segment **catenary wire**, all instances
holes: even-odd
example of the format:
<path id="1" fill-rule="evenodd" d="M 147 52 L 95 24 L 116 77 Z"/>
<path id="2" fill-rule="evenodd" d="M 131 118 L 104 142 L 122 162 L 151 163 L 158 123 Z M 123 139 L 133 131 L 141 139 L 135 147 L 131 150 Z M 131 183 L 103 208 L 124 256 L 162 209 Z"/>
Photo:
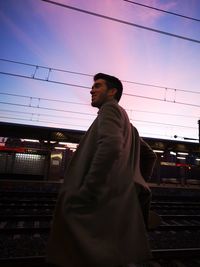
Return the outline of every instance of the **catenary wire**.
<path id="1" fill-rule="evenodd" d="M 47 66 L 37 65 L 29 63 L 22 62 L 6 59 L 0 58 L 0 61 L 8 62 L 11 63 L 18 64 L 26 66 L 30 66 L 36 68 L 42 68 L 47 70 L 56 71 L 60 72 L 73 74 L 90 77 L 94 77 L 92 76 L 94 75 L 81 72 L 77 72 L 68 70 L 61 69 L 49 67 Z M 164 89 L 173 90 L 177 92 L 179 91 L 182 92 L 192 93 L 196 94 L 200 94 L 200 92 L 186 90 L 177 88 L 164 86 L 160 85 L 156 85 L 147 83 L 135 82 L 137 81 L 123 80 L 122 78 L 122 82 L 128 83 L 131 84 L 135 84 L 140 85 L 157 88 Z M 4 74 L 3 72 L 2 74 Z M 33 78 L 32 76 L 31 78 Z"/>
<path id="2" fill-rule="evenodd" d="M 73 85 L 77 87 L 79 87 L 77 85 L 71 84 L 67 84 L 69 85 Z M 49 101 L 53 101 L 55 100 L 50 100 L 46 99 L 45 100 Z M 47 80 L 41 79 L 42 81 L 46 81 Z M 78 73 L 79 74 L 86 75 L 82 73 Z M 86 76 L 92 76 L 92 75 L 85 74 L 88 75 Z M 73 73 L 74 73 L 76 72 L 72 72 L 68 71 L 68 72 Z M 31 65 L 35 67 L 37 65 Z M 90 89 L 91 88 L 85 87 L 86 88 Z M 45 68 L 50 69 L 52 68 L 47 68 L 47 67 Z M 80 87 L 84 87 L 82 86 L 80 86 Z M 196 93 L 198 92 L 193 92 Z M 30 98 L 29 95 L 28 97 Z M 37 97 L 32 97 L 35 98 Z M 172 126 L 171 123 L 170 125 Z M 77 75 L 77 71 L 76 73 Z M 25 77 L 27 77 L 26 75 Z M 165 88 L 164 86 L 163 88 Z M 190 92 L 189 90 L 188 92 Z M 136 94 L 135 96 L 137 96 Z M 23 95 L 22 97 L 24 97 Z"/>
<path id="3" fill-rule="evenodd" d="M 159 30 L 144 26 L 133 23 L 115 18 L 104 15 L 90 11 L 74 7 L 60 3 L 49 0 L 41 0 L 41 1 L 56 5 L 73 10 L 84 13 L 90 15 L 98 17 L 123 24 L 139 28 L 145 30 L 152 31 L 161 34 L 177 38 L 188 41 L 200 44 L 200 40 L 194 39 L 187 37 L 171 33 Z"/>
<path id="4" fill-rule="evenodd" d="M 91 89 L 90 87 L 86 86 L 85 86 L 74 84 L 63 82 L 52 80 L 48 80 L 40 78 L 32 77 L 19 74 L 4 72 L 0 71 L 0 75 L 1 74 L 18 77 L 23 78 L 31 79 L 41 81 L 47 82 L 64 85 L 81 88 L 87 89 Z M 153 100 L 157 101 L 170 103 L 183 105 L 195 107 L 200 107 L 200 105 L 187 103 L 185 102 L 175 101 L 164 99 L 152 97 L 142 96 L 127 93 L 123 93 L 123 95 L 129 96 L 131 97 L 135 97 L 144 99 Z"/>
<path id="5" fill-rule="evenodd" d="M 80 127 L 80 124 L 79 125 L 67 123 L 60 123 L 56 121 L 52 121 L 38 120 L 33 120 L 22 118 L 10 117 L 6 116 L 2 116 L 0 115 L 1 118 L 7 119 L 18 120 L 22 121 L 26 121 L 30 122 L 30 121 L 34 122 L 38 122 L 47 123 L 61 125 L 66 125 L 70 126 L 69 125 L 71 126 Z M 85 127 L 85 128 L 88 126 L 81 126 L 81 127 Z"/>
<path id="6" fill-rule="evenodd" d="M 68 101 L 56 99 L 51 99 L 38 97 L 34 97 L 25 95 L 14 94 L 8 93 L 0 92 L 1 95 L 13 96 L 18 97 L 32 99 L 44 100 L 46 101 L 59 103 L 70 104 L 87 106 L 91 106 L 91 104 L 78 102 Z M 170 113 L 161 112 L 157 112 L 145 110 L 130 109 L 126 109 L 127 112 L 134 112 L 145 113 L 163 115 L 171 116 L 182 117 L 187 118 L 185 117 L 192 118 L 199 118 L 199 116 L 186 115 Z M 1 103 L 8 104 L 8 103 L 2 101 Z M 28 106 L 31 107 L 35 107 L 33 106 Z M 59 111 L 61 110 L 56 110 Z"/>
<path id="7" fill-rule="evenodd" d="M 128 2 L 132 4 L 140 6 L 151 9 L 162 12 L 167 13 L 172 15 L 181 17 L 182 18 L 191 20 L 195 21 L 200 22 L 200 19 L 195 18 L 191 17 L 181 14 L 180 14 L 173 12 L 169 11 L 154 7 L 140 3 L 134 1 L 128 0 L 124 0 L 122 1 Z"/>
<path id="8" fill-rule="evenodd" d="M 40 97 L 36 97 L 24 95 L 15 94 L 7 93 L 2 93 L 0 92 L 1 95 L 5 95 L 19 97 L 31 99 L 37 99 L 42 101 L 43 100 L 51 102 L 63 103 L 68 104 L 88 106 L 91 106 L 91 104 L 84 103 L 78 102 L 69 101 L 57 99 L 44 98 Z M 126 109 L 126 111 L 130 112 L 134 112 L 149 113 L 162 115 L 173 116 L 183 117 L 186 118 L 186 117 L 191 118 L 199 118 L 199 116 L 186 115 L 178 114 L 168 113 L 164 112 L 160 112 L 145 110 L 130 109 Z M 6 105 L 6 102 L 5 103 Z"/>
<path id="9" fill-rule="evenodd" d="M 194 127 L 181 125 L 173 124 L 164 123 L 158 122 L 154 122 L 142 120 L 131 120 L 135 122 L 140 122 L 144 123 L 144 122 L 146 123 L 158 125 L 162 125 L 176 127 L 182 128 L 197 129 Z M 37 120 L 27 119 L 23 119 L 25 120 L 41 122 L 51 123 L 66 124 L 68 125 L 68 123 L 55 122 L 49 121 L 43 121 L 39 119 Z M 12 117 L 4 116 L 0 115 L 1 118 L 4 118 L 17 119 L 24 120 L 21 118 Z M 85 126 L 83 127 L 87 127 L 89 126 Z M 77 124 L 76 126 L 78 126 Z"/>
<path id="10" fill-rule="evenodd" d="M 64 116 L 60 115 L 48 114 L 44 113 L 46 114 L 41 113 L 31 112 L 26 112 L 15 110 L 8 110 L 2 109 L 0 110 L 1 112 L 10 113 L 15 113 L 15 114 L 17 113 L 27 115 L 35 116 L 42 117 L 40 116 L 48 117 L 61 118 L 68 119 L 83 120 L 89 120 L 88 118 L 72 117 Z M 71 112 L 69 111 L 68 111 L 69 113 Z"/>
<path id="11" fill-rule="evenodd" d="M 187 128 L 196 129 L 195 127 L 180 125 L 175 124 L 171 124 L 159 122 L 153 122 L 149 121 L 139 120 L 132 119 L 133 121 L 142 122 L 153 124 L 158 124 L 160 125 L 173 126 Z M 60 110 L 52 108 L 40 107 L 31 107 L 34 108 L 45 110 L 58 111 L 60 111 L 68 113 L 72 113 L 85 115 L 96 116 L 95 114 L 79 112 L 75 111 Z M 29 107 L 30 109 L 30 106 L 22 104 L 8 103 L 4 102 L 0 102 L 0 104 L 4 104 L 8 105 L 17 106 Z"/>
<path id="12" fill-rule="evenodd" d="M 38 121 L 32 120 L 32 122 L 36 122 L 49 123 L 57 125 L 65 125 L 70 126 L 79 127 L 81 126 L 80 125 L 73 124 L 67 123 L 61 123 L 53 121 L 54 122 L 41 120 Z M 3 117 L 0 115 L 1 118 L 12 119 L 13 121 L 13 119 L 22 121 L 26 121 L 30 122 L 30 120 L 22 118 L 7 117 L 5 116 Z M 155 133 L 154 135 L 158 136 L 173 138 L 173 136 L 172 135 L 162 134 Z M 152 135 L 152 133 L 148 133 L 144 132 L 143 135 Z M 87 130 L 87 126 L 82 126 L 80 127 L 86 128 Z M 193 140 L 197 140 L 199 139 L 195 139 Z M 190 138 L 187 139 L 190 140 Z"/>
<path id="13" fill-rule="evenodd" d="M 78 127 L 76 126 L 80 127 L 80 125 L 71 124 L 67 123 L 68 124 L 54 122 L 44 121 L 38 121 L 32 120 L 32 122 L 37 122 L 50 123 L 62 125 L 73 126 Z M 3 116 L 0 115 L 1 118 L 8 119 L 13 119 L 11 120 L 15 119 L 14 120 L 26 121 L 30 122 L 30 120 L 22 118 L 18 118 Z M 156 133 L 157 136 L 169 137 L 172 138 L 173 136 L 161 134 Z M 152 133 L 145 133 L 143 134 L 148 134 L 152 135 Z M 81 126 L 86 128 L 88 126 Z"/>
<path id="14" fill-rule="evenodd" d="M 195 127 L 179 125 L 175 124 L 169 124 L 157 122 L 152 122 L 140 120 L 130 119 L 135 123 L 148 123 L 152 124 L 152 126 L 156 127 L 156 125 L 163 125 L 173 127 L 183 128 L 192 129 L 196 129 Z M 27 121 L 37 122 L 48 123 L 52 123 L 62 125 L 75 126 L 79 126 L 81 125 L 77 125 L 68 123 L 61 122 L 63 123 L 47 121 L 39 119 L 25 119 L 13 117 L 3 116 L 1 115 L 0 117 L 6 119 L 4 118 L 11 119 Z M 61 111 L 71 113 L 78 113 L 82 115 L 92 115 L 92 114 L 76 112 L 72 111 L 60 110 Z M 37 109 L 53 110 L 58 111 L 57 109 L 47 108 L 38 108 L 37 106 Z M 28 107 L 27 105 L 15 104 L 11 103 L 11 105 L 20 106 L 24 106 Z M 86 126 L 82 125 L 81 127 L 83 127 L 87 128 L 89 126 Z M 164 136 L 167 137 L 166 133 Z M 82 118 L 78 119 L 81 120 Z M 9 102 L 8 104 L 10 104 Z M 158 133 L 157 135 L 159 135 Z"/>
<path id="15" fill-rule="evenodd" d="M 0 59 L 2 61 L 12 63 L 23 65 L 24 65 L 36 68 L 42 68 L 44 69 L 57 71 L 62 72 L 68 73 L 81 75 L 84 76 L 92 77 L 94 76 L 90 74 L 86 74 L 81 72 L 77 72 L 66 70 L 56 68 L 46 67 L 48 66 L 37 65 L 29 63 L 28 63 L 17 61 L 1 58 Z"/>
<path id="16" fill-rule="evenodd" d="M 69 104 L 75 104 L 87 106 L 90 106 L 90 104 L 85 103 L 81 103 L 80 101 L 80 103 L 72 101 L 68 101 L 56 99 L 51 99 L 39 97 L 28 96 L 26 95 L 22 95 L 10 93 L 0 92 L 1 95 L 11 96 L 23 98 L 34 99 L 42 100 L 52 102 L 64 103 Z"/>
<path id="17" fill-rule="evenodd" d="M 56 111 L 68 113 L 80 114 L 83 115 L 92 116 L 96 116 L 96 114 L 86 113 L 75 111 L 71 111 L 62 109 L 58 109 L 45 107 L 38 107 L 26 105 L 25 104 L 13 103 L 0 101 L 0 104 L 2 104 L 14 106 L 24 107 L 33 108 L 41 109 L 43 110 Z"/>

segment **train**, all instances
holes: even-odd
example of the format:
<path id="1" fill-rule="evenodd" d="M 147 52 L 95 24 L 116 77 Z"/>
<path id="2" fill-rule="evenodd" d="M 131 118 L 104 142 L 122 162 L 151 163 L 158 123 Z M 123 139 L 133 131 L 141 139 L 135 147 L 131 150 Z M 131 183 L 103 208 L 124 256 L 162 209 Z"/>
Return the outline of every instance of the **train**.
<path id="1" fill-rule="evenodd" d="M 77 147 L 81 138 L 84 134 L 84 131 L 37 126 L 24 125 L 11 123 L 1 122 L 0 127 L 0 179 L 7 179 L 53 181 L 62 181 L 64 178 L 65 168 Z M 185 186 L 190 185 L 200 185 L 200 143 L 194 142 L 143 137 L 143 138 L 151 147 L 157 155 L 157 160 L 152 177 L 148 181 L 158 185 L 162 184 L 169 183 Z"/>

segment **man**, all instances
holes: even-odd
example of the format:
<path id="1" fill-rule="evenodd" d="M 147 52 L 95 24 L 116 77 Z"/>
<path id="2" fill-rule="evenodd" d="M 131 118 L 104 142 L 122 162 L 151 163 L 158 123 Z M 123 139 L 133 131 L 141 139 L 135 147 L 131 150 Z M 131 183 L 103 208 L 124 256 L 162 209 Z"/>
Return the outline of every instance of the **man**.
<path id="1" fill-rule="evenodd" d="M 135 180 L 141 181 L 142 179 L 140 172 L 140 138 L 130 123 L 127 115 L 125 111 L 118 103 L 121 97 L 123 88 L 121 81 L 115 77 L 105 74 L 99 73 L 94 76 L 94 83 L 91 90 L 92 102 L 92 106 L 99 109 L 98 115 L 84 136 L 70 162 L 66 171 L 66 176 L 57 202 L 49 243 L 47 257 L 49 262 L 65 267 L 106 267 L 123 266 L 130 263 L 141 263 L 147 261 L 151 256 L 145 226 L 141 209 L 136 191 Z"/>
<path id="2" fill-rule="evenodd" d="M 152 229 L 157 227 L 157 226 L 161 224 L 161 218 L 155 213 L 151 211 L 150 212 L 151 200 L 151 195 L 152 197 L 151 191 L 147 183 L 151 177 L 153 172 L 154 167 L 157 159 L 156 155 L 148 144 L 141 138 L 140 139 L 140 149 L 139 146 L 136 150 L 140 150 L 140 160 L 137 156 L 136 159 L 140 161 L 140 169 L 141 175 L 137 175 L 136 174 L 134 182 L 135 180 L 136 189 L 141 207 L 145 224 L 147 229 Z M 139 137 L 139 135 L 136 128 L 134 129 L 135 133 L 136 134 L 134 135 Z"/>

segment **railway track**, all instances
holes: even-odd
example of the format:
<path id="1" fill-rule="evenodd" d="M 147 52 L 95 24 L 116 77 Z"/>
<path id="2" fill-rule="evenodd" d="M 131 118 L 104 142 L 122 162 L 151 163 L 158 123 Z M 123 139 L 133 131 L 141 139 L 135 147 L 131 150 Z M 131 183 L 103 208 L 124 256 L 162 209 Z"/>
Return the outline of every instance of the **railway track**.
<path id="1" fill-rule="evenodd" d="M 25 192 L 21 195 L 15 192 L 15 194 L 8 195 L 3 193 L 0 202 L 0 232 L 7 231 L 11 230 L 16 229 L 16 231 L 26 231 L 25 228 L 33 231 L 37 228 L 45 229 L 50 227 L 50 222 L 52 217 L 56 202 L 56 193 L 48 194 L 40 192 L 36 194 L 32 192 L 30 193 Z M 162 221 L 161 225 L 156 229 L 160 231 L 172 230 L 176 231 L 189 230 L 200 230 L 200 202 L 191 201 L 187 202 L 185 199 L 184 201 L 153 201 L 151 207 L 152 210 L 158 213 L 161 217 Z"/>
<path id="2" fill-rule="evenodd" d="M 0 256 L 0 266 L 5 267 L 29 266 L 30 267 L 50 267 L 45 261 L 45 251 L 50 229 L 52 219 L 53 211 L 55 207 L 57 197 L 57 193 L 31 192 L 21 192 L 6 193 L 0 192 Z M 172 199 L 159 198 L 153 200 L 151 208 L 161 216 L 162 220 L 161 225 L 154 230 L 148 232 L 153 255 L 153 259 L 148 267 L 160 267 L 169 266 L 177 267 L 193 267 L 200 266 L 200 204 L 199 200 L 190 198 Z M 190 258 L 189 262 L 185 257 Z M 173 259 L 172 263 L 169 259 Z"/>
<path id="3" fill-rule="evenodd" d="M 11 232 L 15 232 L 15 231 L 19 233 L 28 231 L 33 232 L 39 230 L 48 232 L 52 218 L 52 214 L 44 214 L 46 213 L 40 214 L 14 214 L 16 213 L 11 214 L 7 214 L 1 215 L 0 222 L 0 233 Z M 162 221 L 161 225 L 156 228 L 157 231 L 164 231 L 168 230 L 173 231 L 177 231 L 190 230 L 188 231 L 200 230 L 200 215 L 161 215 Z"/>
<path id="4" fill-rule="evenodd" d="M 198 248 L 196 249 L 182 249 L 172 250 L 168 249 L 162 250 L 152 250 L 153 258 L 145 267 L 199 267 L 200 265 L 200 258 L 199 260 L 200 249 Z M 52 265 L 47 263 L 45 257 L 46 256 L 28 256 L 26 257 L 4 258 L 0 258 L 0 266 L 5 267 L 28 267 L 26 266 L 33 267 L 53 267 Z"/>

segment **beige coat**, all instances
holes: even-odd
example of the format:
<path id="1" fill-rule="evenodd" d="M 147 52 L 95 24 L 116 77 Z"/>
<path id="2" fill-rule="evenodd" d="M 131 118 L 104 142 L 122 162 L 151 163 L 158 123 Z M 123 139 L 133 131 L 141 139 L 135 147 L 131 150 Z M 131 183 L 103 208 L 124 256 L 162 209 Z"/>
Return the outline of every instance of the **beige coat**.
<path id="1" fill-rule="evenodd" d="M 149 259 L 151 255 L 144 223 L 136 192 L 134 180 L 140 173 L 139 160 L 135 160 L 140 156 L 137 148 L 140 141 L 139 136 L 135 134 L 124 109 L 119 106 L 117 102 L 114 100 L 103 105 L 100 109 L 97 117 L 83 138 L 67 169 L 64 184 L 58 198 L 51 232 L 49 242 L 47 258 L 49 262 L 65 267 L 93 267 L 97 266 L 101 267 L 112 266 L 128 263 L 142 262 Z"/>

